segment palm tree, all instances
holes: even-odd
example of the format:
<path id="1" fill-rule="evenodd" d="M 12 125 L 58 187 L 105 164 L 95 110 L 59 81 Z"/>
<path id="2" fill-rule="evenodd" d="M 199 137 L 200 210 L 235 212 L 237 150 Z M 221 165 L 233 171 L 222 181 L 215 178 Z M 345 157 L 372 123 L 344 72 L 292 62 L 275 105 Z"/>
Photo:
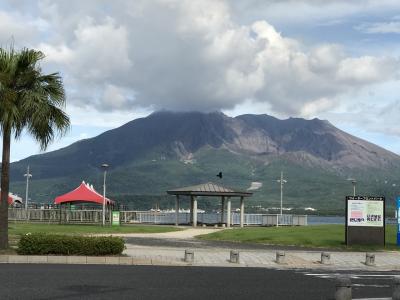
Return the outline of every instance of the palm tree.
<path id="1" fill-rule="evenodd" d="M 0 249 L 8 249 L 8 205 L 7 200 L 9 189 L 10 147 L 11 137 L 18 139 L 23 131 L 28 132 L 39 143 L 42 150 L 46 149 L 48 145 L 56 136 L 65 134 L 70 124 L 69 118 L 63 110 L 65 106 L 65 95 L 62 80 L 58 73 L 43 75 L 39 63 L 44 57 L 43 53 L 39 51 L 25 48 L 17 52 L 12 48 L 8 50 L 0 48 L 0 133 L 3 139 L 1 174 L 0 222 Z"/>

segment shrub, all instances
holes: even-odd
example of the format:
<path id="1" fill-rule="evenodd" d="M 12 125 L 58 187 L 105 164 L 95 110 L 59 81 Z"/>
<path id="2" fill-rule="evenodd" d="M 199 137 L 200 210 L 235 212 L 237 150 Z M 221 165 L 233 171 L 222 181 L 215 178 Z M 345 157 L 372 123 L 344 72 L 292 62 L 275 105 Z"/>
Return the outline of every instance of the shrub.
<path id="1" fill-rule="evenodd" d="M 124 242 L 122 238 L 116 237 L 97 237 L 75 236 L 48 234 L 36 233 L 38 234 L 30 234 L 22 236 L 18 244 L 18 254 L 29 255 L 46 255 L 50 254 L 57 255 L 74 255 L 91 256 L 114 255 L 121 254 L 124 249 Z"/>

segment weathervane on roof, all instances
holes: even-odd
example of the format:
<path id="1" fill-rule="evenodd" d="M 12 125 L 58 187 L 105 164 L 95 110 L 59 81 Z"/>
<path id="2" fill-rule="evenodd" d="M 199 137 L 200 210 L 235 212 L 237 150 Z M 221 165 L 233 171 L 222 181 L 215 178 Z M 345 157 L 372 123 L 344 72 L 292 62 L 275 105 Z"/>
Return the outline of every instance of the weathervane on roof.
<path id="1" fill-rule="evenodd" d="M 217 178 L 218 176 L 221 180 L 223 176 L 222 172 L 219 172 L 216 176 Z"/>

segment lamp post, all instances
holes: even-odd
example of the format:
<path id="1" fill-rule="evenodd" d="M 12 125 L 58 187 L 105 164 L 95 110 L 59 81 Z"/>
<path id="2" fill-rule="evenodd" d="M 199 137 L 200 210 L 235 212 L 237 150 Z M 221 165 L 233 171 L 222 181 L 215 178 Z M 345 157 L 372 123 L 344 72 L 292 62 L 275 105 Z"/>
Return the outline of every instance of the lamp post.
<path id="1" fill-rule="evenodd" d="M 287 184 L 287 179 L 286 181 L 283 177 L 283 171 L 281 171 L 281 175 L 280 179 L 277 180 L 278 183 L 280 183 L 280 215 L 282 215 L 283 199 L 283 187 L 286 182 Z"/>
<path id="2" fill-rule="evenodd" d="M 110 166 L 107 164 L 102 164 L 101 166 L 104 171 L 103 186 L 103 208 L 102 221 L 102 225 L 105 226 L 105 216 L 106 196 L 106 178 L 107 168 Z"/>
<path id="3" fill-rule="evenodd" d="M 27 213 L 28 207 L 28 203 L 29 187 L 29 180 L 32 176 L 32 174 L 30 174 L 30 169 L 29 164 L 27 168 L 27 172 L 28 173 L 24 174 L 24 177 L 26 177 L 26 191 L 25 206 L 25 210 Z"/>
<path id="4" fill-rule="evenodd" d="M 353 196 L 356 196 L 356 183 L 357 183 L 356 179 L 350 178 L 346 179 L 349 181 L 351 181 L 353 188 Z"/>

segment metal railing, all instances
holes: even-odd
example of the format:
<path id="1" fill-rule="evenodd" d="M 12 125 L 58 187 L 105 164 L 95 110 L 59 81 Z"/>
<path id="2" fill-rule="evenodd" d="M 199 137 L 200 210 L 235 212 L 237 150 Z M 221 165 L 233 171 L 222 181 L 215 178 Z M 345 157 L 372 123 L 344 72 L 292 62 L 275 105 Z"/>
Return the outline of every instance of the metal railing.
<path id="1" fill-rule="evenodd" d="M 94 224 L 102 222 L 102 210 L 85 210 L 53 209 L 33 209 L 9 208 L 9 221 L 48 222 L 46 223 Z M 275 226 L 279 225 L 292 226 L 303 226 L 307 225 L 307 215 L 299 215 L 259 214 L 244 214 L 244 225 L 265 226 Z M 120 211 L 120 223 L 125 224 L 139 223 L 148 224 L 175 224 L 176 218 L 176 212 L 170 212 L 134 211 Z M 199 224 L 217 224 L 226 223 L 226 213 L 221 219 L 221 214 L 217 213 L 198 213 L 197 219 Z M 190 213 L 182 211 L 179 215 L 179 224 L 190 224 Z M 232 225 L 240 225 L 240 213 L 234 212 L 230 215 Z M 106 212 L 106 221 L 109 222 L 111 212 Z"/>

